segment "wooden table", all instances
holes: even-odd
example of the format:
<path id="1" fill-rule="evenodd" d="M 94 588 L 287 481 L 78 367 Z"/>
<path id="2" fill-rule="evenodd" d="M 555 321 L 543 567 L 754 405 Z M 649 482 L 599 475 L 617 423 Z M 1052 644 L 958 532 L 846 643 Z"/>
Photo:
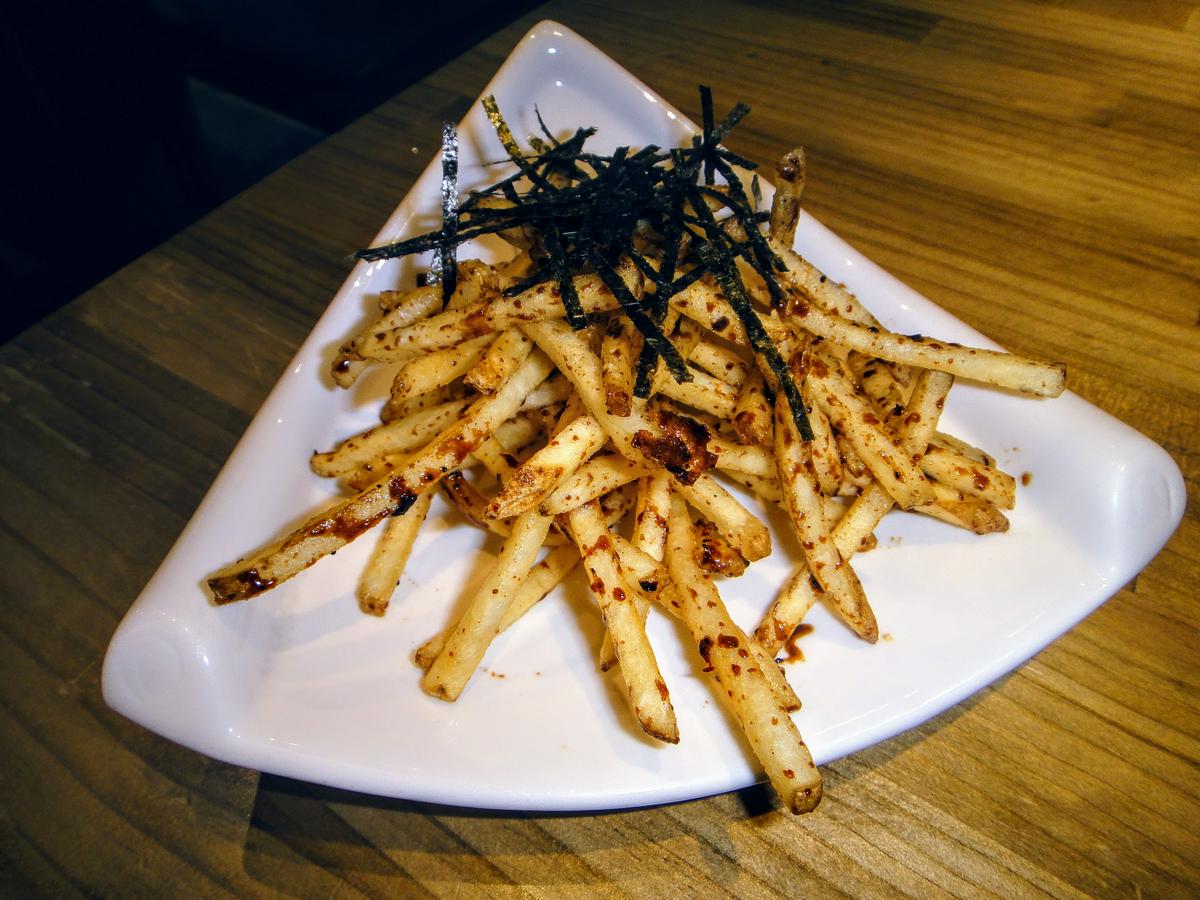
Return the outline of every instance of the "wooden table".
<path id="1" fill-rule="evenodd" d="M 505 29 L 115 275 L 0 350 L 0 683 L 3 748 L 0 889 L 11 894 L 213 893 L 555 895 L 969 894 L 1158 896 L 1200 892 L 1200 750 L 1197 478 L 1200 474 L 1200 283 L 1200 8 L 1178 0 L 1123 5 L 1083 0 L 784 4 L 606 3 L 561 0 Z M 1071 388 L 1164 445 L 1186 473 L 1190 504 L 1183 524 L 1160 556 L 1098 612 L 1017 671 L 926 725 L 825 768 L 826 798 L 816 814 L 794 821 L 758 789 L 663 808 L 573 817 L 492 814 L 352 795 L 227 766 L 171 744 L 110 712 L 99 697 L 100 660 L 118 621 L 167 551 L 249 419 L 345 275 L 344 253 L 368 241 L 434 151 L 439 122 L 458 119 L 521 34 L 542 16 L 564 21 L 687 111 L 699 81 L 755 106 L 732 146 L 747 157 L 769 162 L 799 138 L 809 149 L 808 209 L 884 267 L 1011 349 L 1068 362 Z"/>

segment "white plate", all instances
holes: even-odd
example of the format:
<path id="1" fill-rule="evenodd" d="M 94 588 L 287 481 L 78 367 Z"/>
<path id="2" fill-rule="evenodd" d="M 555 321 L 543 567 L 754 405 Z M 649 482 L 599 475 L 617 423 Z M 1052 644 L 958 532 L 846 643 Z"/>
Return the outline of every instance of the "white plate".
<path id="1" fill-rule="evenodd" d="M 593 664 L 602 634 L 585 586 L 573 582 L 496 641 L 472 684 L 455 705 L 423 695 L 410 652 L 451 618 L 465 584 L 480 577 L 488 542 L 436 504 L 386 619 L 359 614 L 352 592 L 370 537 L 253 601 L 215 609 L 202 588 L 206 573 L 271 539 L 332 498 L 333 486 L 308 472 L 307 454 L 371 423 L 384 385 L 378 376 L 348 392 L 332 388 L 325 374 L 333 348 L 363 321 L 374 293 L 412 278 L 411 262 L 391 262 L 357 266 L 259 412 L 185 531 L 113 636 L 103 671 L 104 697 L 115 710 L 174 741 L 229 763 L 369 793 L 475 807 L 529 810 L 591 810 L 677 801 L 745 787 L 761 773 L 695 665 L 677 626 L 655 614 L 649 627 L 678 712 L 682 742 L 674 748 L 655 744 L 641 735 L 612 684 Z M 1006 534 L 977 538 L 918 516 L 894 514 L 880 527 L 878 548 L 855 561 L 887 639 L 872 647 L 858 641 L 822 608 L 810 616 L 816 631 L 801 642 L 807 660 L 789 668 L 805 706 L 796 719 L 818 762 L 830 761 L 901 732 L 944 710 L 1011 669 L 1080 620 L 1136 574 L 1164 544 L 1182 516 L 1185 495 L 1179 470 L 1157 445 L 1073 395 L 1046 402 L 959 384 L 944 414 L 945 428 L 994 452 L 1009 472 L 1031 474 Z M 677 145 L 691 128 L 676 110 L 567 28 L 544 21 L 523 39 L 490 85 L 519 137 L 536 132 L 535 105 L 555 131 L 598 125 L 592 146 Z M 810 217 L 802 219 L 796 242 L 805 255 L 857 292 L 888 326 L 968 343 L 993 344 L 872 264 Z M 722 590 L 743 627 L 751 627 L 792 567 L 796 547 L 777 527 L 776 553 Z M 438 226 L 440 167 L 435 159 L 379 235 L 378 242 Z M 478 161 L 504 158 L 478 104 L 460 127 L 463 186 L 496 180 Z"/>

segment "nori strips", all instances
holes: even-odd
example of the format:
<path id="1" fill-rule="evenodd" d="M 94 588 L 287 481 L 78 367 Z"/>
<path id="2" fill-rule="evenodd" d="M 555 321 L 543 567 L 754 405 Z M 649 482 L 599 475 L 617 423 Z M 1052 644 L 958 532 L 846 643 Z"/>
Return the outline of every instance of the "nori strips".
<path id="1" fill-rule="evenodd" d="M 588 256 L 600 277 L 616 297 L 623 311 L 643 336 L 646 346 L 650 346 L 662 359 L 677 382 L 687 382 L 692 380 L 692 376 L 679 352 L 657 325 L 650 318 L 638 299 L 634 297 L 610 262 L 599 251 L 590 250 Z"/>
<path id="2" fill-rule="evenodd" d="M 575 330 L 581 330 L 587 326 L 587 319 L 577 294 L 559 229 L 554 223 L 548 223 L 545 227 L 543 240 L 549 257 L 551 268 L 560 286 L 560 295 L 568 323 Z"/>
<path id="3" fill-rule="evenodd" d="M 709 185 L 714 184 L 715 178 L 712 159 L 710 139 L 714 129 L 713 103 L 711 89 L 706 85 L 699 85 L 702 116 L 702 129 L 704 149 L 704 184 Z"/>
<path id="4" fill-rule="evenodd" d="M 457 144 L 451 127 L 443 135 L 443 230 L 357 252 L 357 259 L 379 260 L 433 250 L 442 268 L 444 297 L 453 291 L 456 247 L 468 240 L 517 228 L 530 228 L 542 238 L 533 253 L 540 264 L 535 272 L 503 291 L 510 297 L 550 280 L 558 282 L 565 315 L 573 329 L 588 324 L 572 279 L 591 267 L 617 298 L 622 311 L 644 336 L 633 393 L 647 397 L 655 365 L 661 357 L 676 380 L 691 380 L 686 361 L 662 330 L 671 297 L 710 273 L 715 278 L 744 326 L 753 351 L 774 375 L 788 399 L 799 432 L 806 441 L 812 437 L 802 399 L 789 370 L 754 309 L 737 270 L 737 257 L 745 259 L 765 281 L 774 306 L 780 304 L 785 293 L 776 273 L 785 268 L 758 230 L 770 213 L 760 209 L 762 200 L 757 177 L 752 178 L 749 197 L 733 167 L 751 170 L 757 167 L 719 144 L 750 110 L 738 102 L 719 124 L 714 118 L 711 89 L 700 87 L 703 127 L 687 146 L 665 150 L 651 144 L 632 152 L 625 146 L 606 156 L 583 150 L 595 128 L 579 128 L 566 141 L 556 139 L 535 107 L 535 115 L 543 137 L 531 138 L 532 153 L 522 151 L 492 96 L 482 101 L 487 116 L 517 172 L 469 195 L 456 209 L 451 198 L 457 196 Z M 623 256 L 635 266 L 653 289 L 639 299 L 628 289 L 615 267 Z M 745 230 L 746 241 L 732 241 L 704 199 L 714 196 Z M 637 230 L 655 234 L 661 242 L 662 258 L 657 269 L 634 245 Z M 688 232 L 699 262 L 681 275 L 676 274 L 684 232 Z M 510 206 L 480 206 L 485 198 L 503 196 Z M 717 173 L 727 182 L 723 191 L 713 187 Z"/>
<path id="5" fill-rule="evenodd" d="M 452 123 L 444 123 L 443 128 L 442 151 L 442 207 L 443 223 L 442 234 L 452 240 L 457 233 L 459 224 L 457 172 L 458 166 L 458 143 L 456 130 Z M 441 278 L 441 289 L 443 309 L 449 301 L 454 292 L 457 282 L 456 245 L 447 241 L 440 246 L 438 260 Z"/>
<path id="6" fill-rule="evenodd" d="M 813 440 L 813 433 L 807 415 L 803 399 L 786 363 L 781 356 L 747 297 L 733 258 L 716 243 L 708 242 L 698 247 L 697 251 L 716 279 L 745 329 L 747 338 L 755 352 L 761 356 L 776 377 L 788 401 L 794 422 L 802 439 L 807 442 Z"/>

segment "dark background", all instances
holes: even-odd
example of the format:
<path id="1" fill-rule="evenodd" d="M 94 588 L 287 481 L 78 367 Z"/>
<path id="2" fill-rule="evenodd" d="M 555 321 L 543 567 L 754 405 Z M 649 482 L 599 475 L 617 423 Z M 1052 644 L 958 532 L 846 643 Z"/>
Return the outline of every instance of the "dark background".
<path id="1" fill-rule="evenodd" d="M 364 0 L 337 3 L 314 0 L 141 0 L 90 4 L 53 2 L 0 4 L 0 111 L 5 122 L 0 193 L 0 341 L 6 340 L 255 181 L 537 4 L 458 0 L 452 5 Z"/>

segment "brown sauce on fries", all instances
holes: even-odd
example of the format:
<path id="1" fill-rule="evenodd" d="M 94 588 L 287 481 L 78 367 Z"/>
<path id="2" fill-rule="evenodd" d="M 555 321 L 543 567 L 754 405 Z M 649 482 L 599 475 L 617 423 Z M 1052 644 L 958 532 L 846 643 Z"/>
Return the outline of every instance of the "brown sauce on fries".
<path id="1" fill-rule="evenodd" d="M 716 456 L 708 450 L 709 431 L 703 424 L 692 418 L 674 413 L 665 409 L 660 409 L 657 416 L 660 433 L 656 435 L 646 430 L 639 431 L 634 435 L 632 445 L 684 483 L 691 485 L 704 472 L 714 467 L 717 461 Z"/>

